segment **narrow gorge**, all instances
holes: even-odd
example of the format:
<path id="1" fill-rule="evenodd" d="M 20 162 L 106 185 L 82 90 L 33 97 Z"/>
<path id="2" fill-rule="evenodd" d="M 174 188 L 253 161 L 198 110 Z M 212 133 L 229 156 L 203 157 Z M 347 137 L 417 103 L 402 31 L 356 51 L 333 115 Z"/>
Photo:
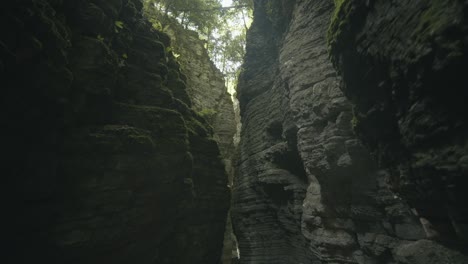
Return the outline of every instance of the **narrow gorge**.
<path id="1" fill-rule="evenodd" d="M 46 263 L 69 264 L 398 264 L 468 264 L 468 193 L 464 189 L 468 182 L 468 80 L 463 74 L 468 68 L 468 0 L 234 0 L 226 7 L 216 0 L 181 1 L 157 0 L 21 0 L 4 2 L 0 11 L 0 75 L 3 83 L 2 112 L 5 134 L 2 139 L 6 202 L 4 248 L 6 264 Z M 210 54 L 210 34 L 205 37 L 185 20 L 187 10 L 198 2 L 217 3 L 221 14 L 253 4 L 253 21 L 247 32 L 244 58 L 233 95 L 228 92 L 229 81 Z M 148 3 L 158 8 L 163 21 L 147 14 Z M 169 9 L 180 1 L 186 10 Z"/>

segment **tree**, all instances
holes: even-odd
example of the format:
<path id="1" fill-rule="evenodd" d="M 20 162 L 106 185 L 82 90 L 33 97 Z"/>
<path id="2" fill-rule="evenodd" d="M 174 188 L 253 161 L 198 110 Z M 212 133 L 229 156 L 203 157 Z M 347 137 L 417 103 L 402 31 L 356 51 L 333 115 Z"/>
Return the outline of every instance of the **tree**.
<path id="1" fill-rule="evenodd" d="M 252 18 L 253 4 L 253 0 L 233 0 L 233 6 L 223 8 L 219 0 L 145 0 L 145 11 L 149 16 L 151 21 L 155 24 L 155 20 L 164 21 L 163 17 L 170 17 L 174 18 L 186 28 L 196 30 L 202 38 L 206 40 L 208 52 L 213 61 L 226 77 L 227 81 L 232 83 L 236 78 L 245 53 L 245 40 L 247 29 Z"/>

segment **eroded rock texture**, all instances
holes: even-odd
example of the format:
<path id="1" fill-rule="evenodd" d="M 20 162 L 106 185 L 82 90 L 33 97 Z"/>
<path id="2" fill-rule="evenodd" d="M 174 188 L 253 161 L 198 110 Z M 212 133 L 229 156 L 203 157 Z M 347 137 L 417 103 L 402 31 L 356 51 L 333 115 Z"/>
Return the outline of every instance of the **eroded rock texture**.
<path id="1" fill-rule="evenodd" d="M 209 57 L 205 47 L 206 41 L 200 40 L 197 32 L 185 28 L 173 19 L 165 17 L 166 31 L 171 37 L 173 49 L 179 56 L 178 60 L 187 78 L 187 91 L 193 103 L 193 109 L 203 116 L 208 123 L 212 126 L 214 133 L 214 138 L 218 144 L 228 177 L 228 185 L 232 184 L 234 173 L 233 161 L 235 157 L 237 143 L 234 142 L 234 136 L 237 132 L 237 126 L 238 118 L 234 112 L 233 101 L 230 94 L 228 93 L 223 75 L 216 67 Z M 232 234 L 232 225 L 229 218 L 226 223 L 225 237 L 223 251 L 222 264 L 229 264 L 233 255 L 232 251 L 235 250 L 235 239 Z"/>
<path id="2" fill-rule="evenodd" d="M 7 165 L 3 173 L 9 199 L 7 232 L 4 238 L 6 242 L 7 263 L 217 263 L 220 257 L 229 199 L 226 174 L 210 125 L 192 109 L 185 79 L 176 60 L 166 49 L 170 44 L 169 36 L 154 30 L 141 16 L 141 2 L 137 0 L 89 1 L 61 1 L 27 0 L 5 3 L 1 10 L 0 71 L 4 92 L 2 99 L 2 116 L 7 127 L 2 146 L 7 154 Z"/>
<path id="3" fill-rule="evenodd" d="M 236 132 L 236 119 L 231 95 L 228 93 L 223 75 L 216 67 L 209 57 L 205 47 L 206 41 L 200 40 L 198 33 L 185 28 L 176 21 L 166 18 L 168 25 L 166 29 L 167 33 L 171 36 L 174 50 L 180 56 L 178 60 L 187 78 L 187 91 L 193 103 L 193 109 L 202 115 L 208 122 L 213 127 L 215 140 L 217 141 L 230 178 L 231 180 L 233 172 L 232 161 L 235 150 L 234 141 L 233 137 Z"/>
<path id="4" fill-rule="evenodd" d="M 381 165 L 353 132 L 353 126 L 361 126 L 362 121 L 353 117 L 353 106 L 340 89 L 343 81 L 329 60 L 327 33 L 335 8 L 333 1 L 326 0 L 304 1 L 261 1 L 255 1 L 254 21 L 247 37 L 247 53 L 238 89 L 243 127 L 241 135 L 240 156 L 233 192 L 233 221 L 238 240 L 242 263 L 422 263 L 429 261 L 436 263 L 467 263 L 467 258 L 454 247 L 431 241 L 433 229 L 412 201 L 396 192 L 392 185 L 395 171 L 390 167 Z M 380 19 L 386 15 L 398 16 L 408 10 L 394 10 L 390 1 L 381 1 L 381 13 L 369 13 L 368 26 L 354 36 L 354 31 L 346 33 L 342 28 L 343 39 L 351 35 L 356 42 L 341 42 L 342 45 L 350 44 L 343 57 L 353 50 L 355 56 L 347 58 L 346 71 L 358 71 L 373 78 L 379 76 L 394 76 L 388 71 L 382 71 L 377 75 L 369 69 L 353 63 L 361 58 L 359 54 L 375 41 L 385 46 L 389 39 L 374 39 L 379 33 L 390 38 L 405 31 L 395 26 L 399 19 Z M 366 127 L 385 132 L 391 132 L 395 125 L 378 118 Z M 351 99 L 374 102 L 372 85 Z M 356 91 L 369 84 L 359 76 L 351 83 Z M 463 152 L 454 136 L 455 141 L 445 138 L 455 152 Z M 364 142 L 381 136 L 372 132 L 362 133 Z M 357 76 L 345 72 L 344 83 Z M 426 159 L 435 171 L 438 161 Z M 407 7 L 414 1 L 402 1 L 401 8 Z M 399 57 L 405 51 L 402 44 L 396 53 Z M 382 29 L 384 25 L 394 29 L 386 34 Z M 383 46 L 369 50 L 379 54 Z M 449 130 L 456 134 L 463 135 L 462 130 Z M 358 20 L 361 13 L 352 8 Z M 439 118 L 429 113 L 425 118 Z M 409 156 L 396 156 L 401 161 Z M 377 54 L 373 65 L 379 63 Z M 426 128 L 418 131 L 434 132 Z M 451 79 L 446 77 L 445 82 L 451 83 Z M 361 42 L 363 35 L 368 42 Z M 367 35 L 368 28 L 374 29 Z M 353 43 L 361 45 L 354 48 Z M 409 13 L 408 19 L 415 14 Z M 341 26 L 348 24 L 337 22 Z M 407 39 L 402 35 L 398 39 Z M 463 175 L 460 169 L 457 175 Z"/>
<path id="5" fill-rule="evenodd" d="M 391 184 L 404 197 L 431 228 L 431 237 L 443 243 L 466 250 L 468 241 L 468 194 L 464 188 L 468 183 L 468 109 L 465 99 L 468 95 L 466 88 L 468 83 L 464 75 L 468 66 L 468 24 L 466 20 L 468 13 L 468 3 L 464 1 L 433 1 L 404 1 L 394 4 L 387 1 L 371 1 L 366 4 L 355 1 L 345 1 L 336 11 L 334 23 L 330 30 L 330 41 L 333 58 L 343 77 L 344 83 L 343 89 L 353 103 L 355 114 L 355 131 L 377 158 L 380 166 L 388 169 L 391 173 Z"/>

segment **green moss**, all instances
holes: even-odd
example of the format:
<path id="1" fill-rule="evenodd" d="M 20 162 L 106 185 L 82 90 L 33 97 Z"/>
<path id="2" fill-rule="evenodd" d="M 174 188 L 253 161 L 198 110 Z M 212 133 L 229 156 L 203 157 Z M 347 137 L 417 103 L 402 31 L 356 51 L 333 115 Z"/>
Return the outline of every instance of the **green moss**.
<path id="1" fill-rule="evenodd" d="M 271 19 L 273 19 L 277 14 L 276 15 L 276 10 L 275 1 L 267 1 L 266 6 L 265 4 L 265 9 L 267 16 Z"/>
<path id="2" fill-rule="evenodd" d="M 120 21 L 115 21 L 114 23 L 116 28 L 121 29 L 125 28 L 124 27 L 124 22 Z"/>
<path id="3" fill-rule="evenodd" d="M 353 117 L 351 121 L 351 123 L 353 130 L 358 126 L 358 122 L 359 122 L 356 116 L 354 114 Z"/>
<path id="4" fill-rule="evenodd" d="M 103 37 L 101 36 L 103 35 L 98 34 L 96 38 L 101 42 L 104 42 L 105 38 Z"/>
<path id="5" fill-rule="evenodd" d="M 139 106 L 123 104 L 118 104 L 117 114 L 119 114 L 119 121 L 127 125 L 136 127 L 150 131 L 155 145 L 164 152 L 177 152 L 186 151 L 188 147 L 188 129 L 186 119 L 178 112 L 173 110 L 150 106 Z"/>
<path id="6" fill-rule="evenodd" d="M 197 114 L 204 118 L 209 124 L 213 125 L 216 116 L 218 112 L 216 110 L 209 108 L 205 108 L 198 112 L 197 113 Z"/>
<path id="7" fill-rule="evenodd" d="M 197 113 L 203 117 L 211 117 L 217 114 L 217 111 L 213 109 L 209 108 L 205 108 L 200 111 Z"/>
<path id="8" fill-rule="evenodd" d="M 454 17 L 447 13 L 448 10 L 456 10 L 456 4 L 454 1 L 438 0 L 433 0 L 428 4 L 428 8 L 423 11 L 420 17 L 419 23 L 415 30 L 415 36 L 416 34 L 420 40 L 426 40 L 435 34 L 439 33 L 449 26 L 453 21 Z"/>
<path id="9" fill-rule="evenodd" d="M 352 0 L 334 0 L 335 4 L 335 8 L 333 13 L 331 19 L 330 25 L 327 34 L 327 42 L 330 52 L 332 52 L 338 44 L 339 40 L 343 33 L 344 28 L 349 25 L 349 17 L 351 13 L 352 9 Z"/>
<path id="10" fill-rule="evenodd" d="M 199 121 L 196 119 L 192 117 L 185 117 L 185 121 L 188 132 L 194 135 L 198 135 L 204 137 L 208 135 L 208 131 L 205 125 L 204 125 Z"/>
<path id="11" fill-rule="evenodd" d="M 414 44 L 434 45 L 430 43 L 436 43 L 438 52 L 444 57 L 446 61 L 462 59 L 465 53 L 462 40 L 452 33 L 462 28 L 463 18 L 463 11 L 458 2 L 453 0 L 446 1 L 442 0 L 433 0 L 427 2 L 427 6 L 421 13 L 419 17 L 418 24 L 413 32 Z"/>
<path id="12" fill-rule="evenodd" d="M 269 0 L 271 1 L 266 1 L 265 6 L 264 6 L 267 19 L 269 20 L 274 27 L 278 26 L 282 18 L 281 14 L 281 10 L 280 1 L 278 0 Z"/>

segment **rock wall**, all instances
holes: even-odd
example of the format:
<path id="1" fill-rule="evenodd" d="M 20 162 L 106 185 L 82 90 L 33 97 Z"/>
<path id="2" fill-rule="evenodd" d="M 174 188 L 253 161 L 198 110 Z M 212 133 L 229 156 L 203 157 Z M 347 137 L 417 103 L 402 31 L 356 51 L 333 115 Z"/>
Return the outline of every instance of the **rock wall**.
<path id="1" fill-rule="evenodd" d="M 162 20 L 167 34 L 171 37 L 174 52 L 179 55 L 178 60 L 186 77 L 187 91 L 193 103 L 193 109 L 204 117 L 207 122 L 212 126 L 215 140 L 218 144 L 225 167 L 228 178 L 228 185 L 231 186 L 234 175 L 234 162 L 237 144 L 234 140 L 234 136 L 237 132 L 238 115 L 237 117 L 234 111 L 233 100 L 227 90 L 223 74 L 216 67 L 210 58 L 205 47 L 207 41 L 201 40 L 197 32 L 185 28 L 175 20 L 161 15 L 160 19 Z M 232 226 L 231 221 L 229 218 L 226 223 L 225 237 L 223 250 L 222 263 L 225 264 L 231 263 L 231 258 L 235 256 L 232 252 L 235 248 L 235 239 L 232 233 Z"/>
<path id="2" fill-rule="evenodd" d="M 468 3 L 464 1 L 434 1 L 406 1 L 396 4 L 391 4 L 385 1 L 371 1 L 366 4 L 355 1 L 347 1 L 336 9 L 335 16 L 330 32 L 330 44 L 333 58 L 344 79 L 343 90 L 353 103 L 355 115 L 355 131 L 377 158 L 380 165 L 391 172 L 391 180 L 394 190 L 402 194 L 432 229 L 431 237 L 446 244 L 466 250 L 468 241 L 468 209 L 465 203 L 468 199 L 468 195 L 464 188 L 468 183 L 468 109 L 464 99 L 468 96 L 466 89 L 468 82 L 464 76 L 468 63 L 468 23 L 466 19 L 468 12 Z"/>
<path id="3" fill-rule="evenodd" d="M 4 175 L 8 198 L 6 240 L 7 263 L 217 263 L 220 257 L 229 199 L 226 173 L 210 126 L 205 119 L 191 109 L 191 100 L 187 92 L 186 79 L 174 57 L 166 51 L 171 42 L 168 36 L 153 29 L 141 16 L 141 2 L 137 0 L 89 1 L 24 0 L 5 3 L 1 10 L 0 73 L 3 84 L 2 116 L 7 127 L 2 142 L 7 157 Z"/>
<path id="4" fill-rule="evenodd" d="M 243 125 L 237 174 L 234 181 L 232 214 L 235 232 L 239 240 L 240 263 L 467 263 L 467 258 L 455 247 L 432 240 L 433 229 L 413 201 L 394 189 L 395 170 L 388 166 L 382 166 L 373 149 L 368 149 L 366 141 L 381 136 L 370 129 L 386 132 L 392 132 L 393 126 L 384 119 L 374 118 L 366 133 L 362 133 L 363 145 L 353 131 L 363 124 L 353 107 L 360 100 L 374 103 L 373 90 L 380 82 L 365 82 L 355 71 L 377 79 L 372 67 L 364 68 L 359 64 L 362 54 L 377 36 L 393 37 L 407 41 L 400 28 L 395 26 L 401 13 L 413 17 L 408 8 L 413 1 L 404 1 L 397 10 L 392 2 L 382 0 L 380 13 L 369 12 L 368 25 L 374 31 L 362 26 L 362 13 L 359 8 L 346 6 L 346 2 L 361 3 L 366 1 L 337 1 L 338 6 L 349 7 L 354 18 L 349 23 L 334 19 L 341 17 L 342 11 L 335 11 L 334 1 L 324 0 L 306 1 L 260 0 L 255 2 L 254 21 L 247 35 L 247 53 L 239 83 L 238 90 Z M 343 68 L 339 75 L 331 63 L 328 50 L 336 34 L 341 46 L 350 45 L 335 57 L 336 64 Z M 382 44 L 369 49 L 376 53 L 372 66 L 376 65 L 382 57 L 380 52 L 390 40 L 382 38 L 375 42 Z M 454 137 L 450 146 L 458 151 L 458 141 Z M 426 159 L 434 167 L 438 166 L 436 160 Z M 387 33 L 382 30 L 384 25 L 393 30 Z M 390 71 L 381 71 L 378 76 L 385 76 Z M 392 15 L 395 19 L 386 19 L 384 14 Z M 386 54 L 403 54 L 392 50 Z M 353 31 L 358 20 L 359 31 Z M 333 30 L 334 24 L 339 25 L 337 32 Z M 332 28 L 327 36 L 332 17 Z M 400 161 L 408 156 L 398 156 Z M 341 91 L 342 87 L 351 100 Z M 369 87 L 363 93 L 362 87 Z M 419 131 L 433 131 L 428 128 Z M 448 83 L 453 79 L 446 77 Z"/>
<path id="5" fill-rule="evenodd" d="M 192 100 L 194 110 L 201 114 L 213 128 L 214 134 L 214 139 L 217 141 L 231 182 L 234 173 L 232 163 L 235 151 L 234 137 L 237 127 L 236 118 L 232 99 L 226 88 L 223 74 L 219 71 L 211 60 L 205 47 L 206 41 L 200 39 L 198 33 L 189 29 L 186 29 L 175 20 L 166 18 L 163 18 L 167 34 L 171 37 L 174 51 L 179 55 L 178 60 L 186 77 L 187 88 L 187 92 Z"/>

